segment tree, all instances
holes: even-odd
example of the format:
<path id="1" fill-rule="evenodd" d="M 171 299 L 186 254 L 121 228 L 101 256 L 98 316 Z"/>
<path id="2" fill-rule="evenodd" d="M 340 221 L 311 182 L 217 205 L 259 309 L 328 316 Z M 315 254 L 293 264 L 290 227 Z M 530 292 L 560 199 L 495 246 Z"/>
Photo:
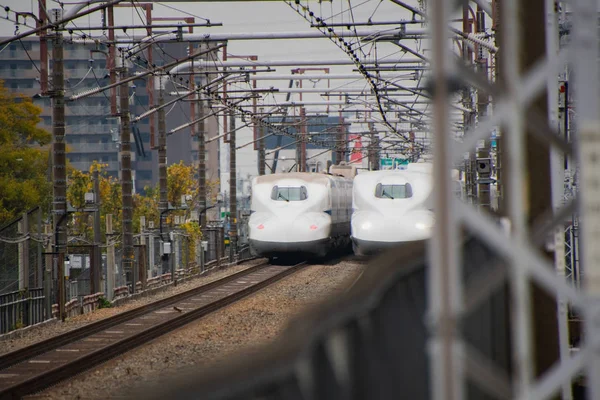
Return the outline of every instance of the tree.
<path id="1" fill-rule="evenodd" d="M 108 175 L 106 171 L 107 165 L 94 161 L 90 167 L 88 172 L 84 172 L 76 169 L 69 166 L 67 176 L 68 183 L 67 194 L 67 201 L 76 209 L 80 209 L 85 208 L 85 193 L 93 191 L 93 175 L 94 171 L 98 171 L 99 175 L 101 227 L 103 233 L 105 230 L 105 217 L 108 213 L 113 215 L 113 229 L 118 233 L 121 222 L 121 187 L 118 181 L 113 177 Z M 92 215 L 88 213 L 76 212 L 73 217 L 70 228 L 73 235 L 81 237 L 89 241 L 93 239 L 93 230 Z"/>
<path id="2" fill-rule="evenodd" d="M 197 210 L 198 206 L 198 167 L 195 165 L 187 165 L 182 162 L 170 165 L 167 169 L 167 183 L 168 189 L 167 198 L 169 203 L 175 207 L 181 207 L 181 196 L 190 196 L 192 200 L 186 201 L 187 210 L 172 211 L 162 223 L 169 225 L 172 221 L 174 216 L 179 216 L 188 218 L 191 214 L 191 210 Z M 159 198 L 159 189 L 157 184 L 155 187 L 145 187 L 145 196 L 138 194 L 134 195 L 134 217 L 133 226 L 136 233 L 140 233 L 140 217 L 144 216 L 147 224 L 152 220 L 155 227 L 159 227 L 159 214 L 158 210 Z M 212 204 L 216 201 L 217 188 L 219 183 L 216 181 L 207 180 L 207 197 Z"/>
<path id="3" fill-rule="evenodd" d="M 47 146 L 51 141 L 51 135 L 37 126 L 40 121 L 41 108 L 34 105 L 31 99 L 21 95 L 14 95 L 8 91 L 0 80 L 0 226 L 27 210 L 39 205 L 44 211 L 49 211 L 52 189 L 51 182 L 48 178 L 49 166 L 49 150 Z"/>

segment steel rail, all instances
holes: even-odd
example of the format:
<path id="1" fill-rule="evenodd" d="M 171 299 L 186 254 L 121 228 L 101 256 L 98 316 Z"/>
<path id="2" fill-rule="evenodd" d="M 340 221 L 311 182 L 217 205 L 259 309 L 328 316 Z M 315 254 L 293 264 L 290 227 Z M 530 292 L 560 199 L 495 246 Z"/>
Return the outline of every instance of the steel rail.
<path id="1" fill-rule="evenodd" d="M 219 280 L 210 283 L 140 307 L 121 313 L 112 317 L 101 320 L 34 344 L 32 345 L 0 356 L 0 371 L 13 365 L 79 339 L 147 313 L 159 308 L 167 306 L 200 291 L 205 291 L 249 273 L 267 264 L 263 263 L 228 276 Z"/>
<path id="2" fill-rule="evenodd" d="M 254 266 L 198 288 L 184 292 L 165 300 L 170 300 L 165 302 L 161 301 L 163 307 L 178 303 L 172 298 L 176 297 L 182 301 L 213 289 L 217 289 L 241 277 L 264 270 L 269 274 L 273 274 L 260 281 L 219 299 L 200 306 L 188 312 L 183 312 L 178 316 L 165 320 L 117 341 L 109 345 L 101 344 L 89 353 L 79 357 L 75 356 L 71 361 L 51 369 L 44 370 L 30 378 L 9 387 L 0 389 L 0 399 L 9 398 L 20 398 L 25 395 L 35 393 L 59 382 L 80 374 L 90 368 L 113 358 L 187 324 L 195 320 L 258 291 L 291 274 L 306 266 L 308 262 L 302 262 L 289 267 L 275 266 L 265 263 Z M 60 345 L 47 350 L 54 350 L 82 338 L 81 335 L 72 335 L 68 341 L 62 340 Z M 145 313 L 138 313 L 138 317 L 158 308 L 154 302 L 154 307 Z M 271 270 L 278 267 L 283 268 L 281 272 Z M 121 323 L 132 319 L 119 318 Z M 2 358 L 10 357 L 16 352 L 12 352 Z M 114 322 L 115 318 L 109 318 Z M 76 330 L 81 332 L 83 328 Z"/>

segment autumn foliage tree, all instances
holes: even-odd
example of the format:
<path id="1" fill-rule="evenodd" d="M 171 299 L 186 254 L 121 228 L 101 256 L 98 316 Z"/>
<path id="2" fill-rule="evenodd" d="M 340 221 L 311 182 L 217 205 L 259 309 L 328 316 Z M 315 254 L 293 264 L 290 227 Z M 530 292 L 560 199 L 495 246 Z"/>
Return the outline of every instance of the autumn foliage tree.
<path id="1" fill-rule="evenodd" d="M 196 210 L 199 204 L 198 173 L 198 165 L 187 165 L 182 162 L 179 163 L 170 165 L 167 169 L 167 182 L 168 190 L 167 197 L 168 201 L 173 207 L 177 208 L 181 207 L 181 202 L 182 196 L 189 196 L 190 200 L 186 202 L 186 210 L 172 211 L 163 223 L 170 224 L 174 216 L 189 217 L 191 210 Z M 134 217 L 133 226 L 136 233 L 140 233 L 140 217 L 144 216 L 147 224 L 152 221 L 155 227 L 159 227 L 159 213 L 158 209 L 159 199 L 159 190 L 158 186 L 145 188 L 145 195 L 138 194 L 134 195 Z M 215 202 L 218 185 L 218 181 L 213 181 L 207 180 L 207 197 L 210 202 Z M 194 235 L 199 228 L 188 226 L 190 234 Z"/>
<path id="2" fill-rule="evenodd" d="M 40 121 L 41 109 L 33 104 L 32 100 L 24 96 L 11 94 L 0 80 L 0 226 L 27 210 L 36 206 L 41 206 L 45 211 L 49 210 L 52 191 L 52 186 L 48 178 L 49 154 L 47 145 L 51 142 L 51 135 L 37 126 Z"/>
<path id="3" fill-rule="evenodd" d="M 112 213 L 113 223 L 113 229 L 118 232 L 120 230 L 121 212 L 121 187 L 118 180 L 107 173 L 106 170 L 107 165 L 94 161 L 86 173 L 68 166 L 67 182 L 68 180 L 67 201 L 76 209 L 81 209 L 85 208 L 85 193 L 93 191 L 93 172 L 99 171 L 99 178 L 101 222 L 101 228 L 104 233 L 105 227 L 105 216 Z M 89 240 L 93 239 L 93 230 L 92 215 L 88 213 L 76 212 L 70 226 L 70 230 L 73 235 Z"/>

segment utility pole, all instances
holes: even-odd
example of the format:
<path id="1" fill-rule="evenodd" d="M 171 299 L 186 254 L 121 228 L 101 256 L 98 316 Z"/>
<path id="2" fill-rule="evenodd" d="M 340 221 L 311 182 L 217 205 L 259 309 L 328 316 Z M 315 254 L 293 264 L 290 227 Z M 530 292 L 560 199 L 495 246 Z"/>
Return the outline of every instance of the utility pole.
<path id="1" fill-rule="evenodd" d="M 157 111 L 158 123 L 158 161 L 159 183 L 159 215 L 161 220 L 165 217 L 166 212 L 168 209 L 168 187 L 167 164 L 167 148 L 166 125 L 164 103 L 165 76 L 162 74 L 156 78 L 157 81 L 155 86 L 159 89 L 158 104 L 159 110 Z M 164 254 L 164 250 L 161 256 L 162 264 L 162 274 L 169 270 L 169 258 Z M 164 240 L 161 234 L 161 241 Z M 162 220 L 160 222 L 162 227 Z M 163 243 L 163 250 L 164 248 L 164 241 Z"/>
<path id="2" fill-rule="evenodd" d="M 477 175 L 475 165 L 475 153 L 470 151 L 468 158 L 465 163 L 465 171 L 466 177 L 465 181 L 466 185 L 468 200 L 473 203 L 476 203 L 477 192 L 476 191 L 476 182 Z M 472 33 L 472 24 L 469 17 L 469 2 L 465 2 L 463 6 L 463 32 L 468 35 L 468 34 Z M 463 41 L 462 46 L 462 52 L 464 64 L 468 67 L 470 67 L 472 63 L 473 55 L 471 50 L 466 41 Z M 466 132 L 473 126 L 473 115 L 472 111 L 463 111 L 463 120 L 464 132 Z M 463 90 L 463 105 L 466 109 L 471 110 L 473 109 L 470 88 L 466 87 Z"/>
<path id="3" fill-rule="evenodd" d="M 490 140 L 485 139 L 483 147 L 479 148 L 477 152 L 478 177 L 477 190 L 479 206 L 485 209 L 491 209 L 491 198 L 490 194 L 491 178 L 491 171 Z M 477 109 L 479 121 L 488 114 L 489 94 L 481 90 L 477 90 Z M 476 56 L 476 64 L 477 68 L 483 75 L 488 76 L 488 66 L 487 57 L 484 56 L 484 50 L 482 46 L 478 46 L 478 53 Z M 477 8 L 476 33 L 485 32 L 485 14 L 479 5 Z"/>
<path id="4" fill-rule="evenodd" d="M 198 156 L 199 168 L 198 172 L 199 176 L 199 208 L 201 211 L 206 209 L 207 205 L 206 194 L 206 173 L 205 154 L 206 150 L 205 139 L 205 126 L 204 115 L 205 117 L 204 101 L 201 97 L 201 95 L 198 95 L 198 117 L 200 120 L 198 124 Z M 201 231 L 204 233 L 206 229 L 206 212 L 200 212 L 200 219 Z"/>
<path id="5" fill-rule="evenodd" d="M 265 137 L 264 139 L 265 131 L 264 126 L 258 122 L 255 122 L 254 127 L 260 132 L 258 133 L 260 136 L 258 150 L 258 175 L 260 176 L 265 175 L 266 171 L 265 150 Z M 253 100 L 256 101 L 256 99 Z"/>
<path id="6" fill-rule="evenodd" d="M 63 41 L 63 37 L 61 31 L 55 30 L 53 40 L 52 52 L 53 66 L 52 72 L 53 76 L 53 82 L 50 94 L 52 101 L 52 130 L 53 138 L 52 146 L 53 214 L 54 242 L 57 261 L 58 301 L 59 311 L 59 320 L 64 321 L 65 317 L 64 256 L 67 240 L 66 219 L 67 215 L 66 184 L 66 157 L 65 134 L 65 115 L 64 82 Z M 54 9 L 52 15 L 55 22 L 61 19 L 61 10 Z"/>
<path id="7" fill-rule="evenodd" d="M 535 366 L 534 377 L 541 377 L 559 358 L 559 342 L 556 298 L 544 291 L 536 284 L 530 282 L 531 296 L 531 308 L 532 332 L 531 343 L 533 350 L 532 358 Z M 540 143 L 528 128 L 525 140 L 526 188 L 525 211 L 528 217 L 529 227 L 547 212 L 552 209 L 550 149 L 548 143 Z M 528 39 L 523 42 L 519 55 L 521 72 L 527 71 L 545 56 L 546 40 L 545 36 L 546 24 L 545 0 L 530 0 L 518 3 L 520 35 Z M 529 110 L 534 110 L 547 119 L 548 113 L 547 93 L 545 92 L 529 105 Z M 516 77 L 507 76 L 507 72 L 501 67 L 505 53 L 499 53 L 497 59 L 496 66 L 500 87 L 506 88 L 509 80 Z M 501 0 L 495 0 L 495 23 L 497 41 L 501 49 L 503 45 L 502 38 L 506 37 L 502 31 L 503 27 L 499 22 L 499 11 L 502 11 Z M 499 178 L 500 183 L 505 172 L 512 168 L 507 153 L 500 153 L 498 157 L 501 163 L 503 173 Z M 499 202 L 501 213 L 505 215 L 508 209 L 507 204 L 510 194 L 501 192 Z M 541 252 L 548 258 L 553 260 L 553 254 L 542 247 Z"/>
<path id="8" fill-rule="evenodd" d="M 19 242 L 18 248 L 19 256 L 19 290 L 24 291 L 28 291 L 29 289 L 29 239 Z M 26 236 L 29 232 L 28 219 L 28 214 L 26 211 L 22 216 L 21 220 L 18 224 L 19 233 Z"/>
<path id="9" fill-rule="evenodd" d="M 534 322 L 533 342 L 534 346 L 535 373 L 537 377 L 548 371 L 559 358 L 559 344 L 556 297 L 550 295 L 538 286 L 532 284 L 532 318 Z M 529 175 L 527 184 L 528 200 L 527 205 L 530 226 L 552 208 L 550 145 L 540 142 L 528 128 L 527 130 L 526 145 L 526 169 Z M 545 0 L 529 0 L 520 3 L 521 7 L 520 20 L 521 32 L 528 40 L 524 41 L 521 56 L 521 71 L 525 71 L 533 67 L 536 63 L 545 58 L 546 40 L 546 23 Z M 536 111 L 544 116 L 547 121 L 548 109 L 547 93 L 545 92 L 530 104 L 530 109 Z M 549 259 L 553 260 L 553 252 L 542 250 Z"/>
<path id="10" fill-rule="evenodd" d="M 112 215 L 107 213 L 106 218 L 106 228 L 107 250 L 107 300 L 112 301 L 114 297 L 115 279 L 115 247 L 112 241 L 113 232 L 112 221 Z"/>
<path id="11" fill-rule="evenodd" d="M 496 156 L 495 165 L 497 182 L 496 183 L 496 195 L 499 214 L 506 215 L 506 209 L 503 182 L 503 164 L 505 156 L 503 153 L 503 147 L 504 137 L 500 128 L 496 140 Z M 500 48 L 501 44 L 501 23 L 500 18 L 501 0 L 492 0 L 492 29 L 495 34 L 495 46 Z M 494 55 L 494 78 L 499 87 L 502 88 L 503 86 L 500 62 L 501 62 L 501 56 L 498 51 Z"/>
<path id="12" fill-rule="evenodd" d="M 52 306 L 53 302 L 52 295 L 52 276 L 53 264 L 55 257 L 52 253 L 52 240 L 48 240 L 45 250 L 45 266 L 43 280 L 44 303 L 45 315 L 46 319 L 52 318 Z M 47 223 L 44 227 L 44 231 L 45 235 L 52 237 L 52 225 Z"/>
<path id="13" fill-rule="evenodd" d="M 379 170 L 380 165 L 379 152 L 378 135 L 373 123 L 369 123 L 370 132 L 369 143 L 367 152 L 369 165 L 368 166 L 369 170 Z"/>
<path id="14" fill-rule="evenodd" d="M 232 109 L 230 116 L 230 129 L 231 129 L 229 137 L 230 157 L 230 212 L 229 216 L 230 224 L 230 230 L 229 234 L 230 238 L 230 262 L 234 262 L 237 248 L 237 187 L 236 164 L 236 134 L 235 130 L 236 128 L 235 111 Z"/>
<path id="15" fill-rule="evenodd" d="M 306 172 L 306 150 L 307 128 L 306 113 L 304 107 L 300 107 L 300 139 L 297 147 L 299 150 L 298 154 L 297 167 L 297 171 L 302 172 Z"/>
<path id="16" fill-rule="evenodd" d="M 136 291 L 137 265 L 133 262 L 134 256 L 132 221 L 133 208 L 132 193 L 131 150 L 130 133 L 129 96 L 129 87 L 126 82 L 125 84 L 120 85 L 120 108 L 121 130 L 121 146 L 120 150 L 121 160 L 122 215 L 122 239 L 123 243 L 122 268 L 126 275 L 126 281 L 131 282 L 133 294 Z M 120 80 L 126 80 L 128 72 L 125 55 L 121 54 L 121 65 L 119 69 Z"/>
<path id="17" fill-rule="evenodd" d="M 101 203 L 100 194 L 99 171 L 96 169 L 93 173 L 94 199 L 95 204 L 94 219 L 94 224 L 93 228 L 94 232 L 94 239 L 93 256 L 91 274 L 91 294 L 98 293 L 102 291 L 100 286 L 102 265 L 101 260 L 101 251 L 100 247 L 101 241 L 101 230 L 100 209 Z"/>

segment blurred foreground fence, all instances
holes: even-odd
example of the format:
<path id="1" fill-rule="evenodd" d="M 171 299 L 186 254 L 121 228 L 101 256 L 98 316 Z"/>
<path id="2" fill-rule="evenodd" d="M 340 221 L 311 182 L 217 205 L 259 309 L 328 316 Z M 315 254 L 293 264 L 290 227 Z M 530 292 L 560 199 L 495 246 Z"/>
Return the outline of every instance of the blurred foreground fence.
<path id="1" fill-rule="evenodd" d="M 425 312 L 427 298 L 426 277 L 427 273 L 425 243 L 420 242 L 398 248 L 370 262 L 362 276 L 351 290 L 341 296 L 319 305 L 292 323 L 275 344 L 250 357 L 244 354 L 228 359 L 229 364 L 223 367 L 178 374 L 174 380 L 161 381 L 139 397 L 150 399 L 172 398 L 185 399 L 303 399 L 320 400 L 385 399 L 398 398 L 415 400 L 431 398 L 427 342 L 429 334 Z M 481 400 L 493 399 L 485 393 L 503 392 L 511 399 L 510 373 L 510 347 L 508 298 L 506 286 L 501 285 L 492 297 L 481 301 L 463 321 L 461 334 L 470 353 L 483 355 L 494 361 L 493 370 L 500 379 L 492 379 L 486 373 L 491 365 L 466 365 L 479 379 L 467 387 L 467 398 Z M 490 250 L 475 238 L 465 244 L 464 281 L 466 285 L 477 284 L 482 272 L 504 267 Z"/>

